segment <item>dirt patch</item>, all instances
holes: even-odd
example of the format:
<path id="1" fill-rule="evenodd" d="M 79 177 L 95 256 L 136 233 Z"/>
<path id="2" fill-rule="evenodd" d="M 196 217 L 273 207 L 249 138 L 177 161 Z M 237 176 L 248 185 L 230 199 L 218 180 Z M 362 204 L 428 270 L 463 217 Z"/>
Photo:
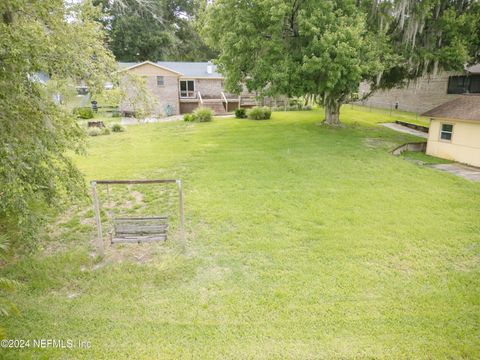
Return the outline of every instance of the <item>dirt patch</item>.
<path id="1" fill-rule="evenodd" d="M 141 204 L 143 201 L 143 194 L 137 191 L 133 191 L 132 190 L 131 195 L 134 197 L 136 205 L 137 204 Z"/>
<path id="2" fill-rule="evenodd" d="M 164 242 L 146 243 L 136 243 L 116 244 L 112 245 L 108 244 L 108 240 L 106 240 L 105 249 L 105 256 L 101 264 L 103 266 L 107 264 L 127 262 L 132 262 L 142 264 L 151 262 L 157 254 L 168 252 L 169 247 Z"/>
<path id="3" fill-rule="evenodd" d="M 144 197 L 142 193 L 134 190 L 135 191 L 130 191 L 130 195 L 128 200 L 121 204 L 120 207 L 124 209 L 131 209 L 136 205 L 142 204 L 143 203 L 143 199 Z M 110 207 L 114 207 L 111 204 Z"/>
<path id="4" fill-rule="evenodd" d="M 379 149 L 377 148 L 387 149 L 395 147 L 398 144 L 388 141 L 383 140 L 385 139 L 379 138 L 367 138 L 363 139 L 363 144 L 367 147 L 373 149 Z"/>

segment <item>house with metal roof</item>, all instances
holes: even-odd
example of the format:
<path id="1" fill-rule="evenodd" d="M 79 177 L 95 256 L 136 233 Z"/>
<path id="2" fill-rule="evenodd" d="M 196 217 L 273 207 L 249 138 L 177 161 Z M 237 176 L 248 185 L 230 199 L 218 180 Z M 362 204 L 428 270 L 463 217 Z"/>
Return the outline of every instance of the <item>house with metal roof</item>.
<path id="1" fill-rule="evenodd" d="M 422 114 L 422 116 L 426 116 L 431 118 L 426 153 L 430 155 L 480 167 L 480 94 L 466 94 L 456 98 L 432 109 Z"/>
<path id="2" fill-rule="evenodd" d="M 139 63 L 118 63 L 120 73 L 127 72 L 145 78 L 147 89 L 155 100 L 154 113 L 161 116 L 188 113 L 201 106 L 209 107 L 217 114 L 222 114 L 240 107 L 250 107 L 255 105 L 255 96 L 246 91 L 239 95 L 230 94 L 224 90 L 224 76 L 217 71 L 217 67 L 212 62 L 172 62 L 168 61 L 154 62 L 146 61 Z M 124 103 L 120 105 L 120 112 L 127 113 L 134 111 L 128 103 Z"/>

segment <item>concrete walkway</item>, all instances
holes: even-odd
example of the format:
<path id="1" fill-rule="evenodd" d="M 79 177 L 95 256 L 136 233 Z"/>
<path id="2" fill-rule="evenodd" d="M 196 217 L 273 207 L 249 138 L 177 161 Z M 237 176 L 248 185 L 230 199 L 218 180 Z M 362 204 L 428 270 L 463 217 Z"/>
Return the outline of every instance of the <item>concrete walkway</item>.
<path id="1" fill-rule="evenodd" d="M 480 168 L 472 167 L 465 165 L 457 163 L 450 164 L 443 164 L 429 165 L 433 168 L 453 174 L 464 178 L 471 181 L 480 182 Z"/>
<path id="2" fill-rule="evenodd" d="M 428 134 L 421 131 L 420 131 L 413 129 L 394 123 L 383 123 L 379 124 L 381 125 L 396 131 L 406 133 L 420 137 L 424 138 L 428 138 Z"/>
<path id="3" fill-rule="evenodd" d="M 449 164 L 443 164 L 427 165 L 430 167 L 437 169 L 441 171 L 447 172 L 471 181 L 480 182 L 480 168 L 470 166 L 458 163 L 453 163 Z M 380 125 L 384 126 L 396 131 L 413 135 L 424 138 L 428 138 L 428 134 L 417 130 L 413 129 L 394 123 L 381 123 Z"/>
<path id="4" fill-rule="evenodd" d="M 183 120 L 183 115 L 174 115 L 172 116 L 160 118 L 147 118 L 143 120 L 139 120 L 135 118 L 132 117 L 128 118 L 125 117 L 120 120 L 121 125 L 135 125 L 149 123 L 171 122 L 175 121 L 179 121 Z M 224 115 L 214 115 L 214 117 L 219 118 L 230 118 L 235 116 L 232 114 L 226 114 Z"/>

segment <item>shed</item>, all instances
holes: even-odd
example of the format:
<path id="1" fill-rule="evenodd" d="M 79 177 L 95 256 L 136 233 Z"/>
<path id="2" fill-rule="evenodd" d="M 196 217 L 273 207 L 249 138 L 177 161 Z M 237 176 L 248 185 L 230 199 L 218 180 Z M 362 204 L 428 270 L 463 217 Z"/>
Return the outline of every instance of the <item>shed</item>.
<path id="1" fill-rule="evenodd" d="M 430 155 L 480 167 L 480 94 L 466 94 L 447 102 L 428 111 L 421 115 L 426 116 L 431 118 L 426 153 Z"/>

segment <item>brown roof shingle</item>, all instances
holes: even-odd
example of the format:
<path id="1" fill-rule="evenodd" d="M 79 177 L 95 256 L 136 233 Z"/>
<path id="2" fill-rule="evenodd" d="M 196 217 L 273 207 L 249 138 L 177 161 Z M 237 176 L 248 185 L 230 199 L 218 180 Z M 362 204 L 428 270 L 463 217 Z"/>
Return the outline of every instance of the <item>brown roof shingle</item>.
<path id="1" fill-rule="evenodd" d="M 480 121 L 480 94 L 466 94 L 452 100 L 442 104 L 420 115 L 434 118 L 436 117 L 443 118 L 465 120 L 469 120 Z"/>

